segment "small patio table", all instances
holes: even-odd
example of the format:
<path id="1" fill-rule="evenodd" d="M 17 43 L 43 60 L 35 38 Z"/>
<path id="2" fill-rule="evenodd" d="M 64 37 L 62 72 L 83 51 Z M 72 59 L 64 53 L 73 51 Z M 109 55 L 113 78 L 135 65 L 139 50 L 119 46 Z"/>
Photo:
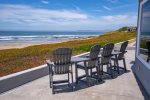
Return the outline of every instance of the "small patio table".
<path id="1" fill-rule="evenodd" d="M 77 83 L 78 78 L 78 74 L 77 67 L 76 68 L 77 63 L 82 62 L 84 62 L 90 60 L 90 58 L 86 57 L 82 57 L 78 56 L 80 57 L 71 57 L 71 63 L 74 64 L 75 64 L 75 82 Z"/>

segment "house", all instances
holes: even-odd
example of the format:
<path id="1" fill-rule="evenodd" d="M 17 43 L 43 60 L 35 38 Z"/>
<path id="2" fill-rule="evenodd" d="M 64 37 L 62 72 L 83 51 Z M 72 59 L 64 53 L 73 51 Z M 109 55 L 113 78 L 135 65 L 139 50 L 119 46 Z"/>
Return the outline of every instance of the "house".
<path id="1" fill-rule="evenodd" d="M 137 28 L 138 27 L 127 27 L 127 32 L 136 32 Z"/>
<path id="2" fill-rule="evenodd" d="M 139 0 L 138 22 L 137 34 L 136 45 L 135 63 L 135 64 L 133 68 L 134 71 L 136 75 L 141 82 L 144 87 L 147 91 L 150 96 L 150 85 L 149 87 L 150 81 L 150 62 L 149 64 L 146 60 L 148 57 L 148 53 L 145 53 L 145 54 L 141 52 L 141 48 L 146 47 L 144 48 L 148 48 L 148 46 L 146 46 L 146 42 L 148 41 L 148 37 L 150 36 L 150 27 L 149 29 L 150 23 L 150 0 Z M 144 16 L 144 14 L 148 14 L 146 15 L 147 17 Z M 144 35 L 144 39 L 142 39 L 143 37 Z"/>

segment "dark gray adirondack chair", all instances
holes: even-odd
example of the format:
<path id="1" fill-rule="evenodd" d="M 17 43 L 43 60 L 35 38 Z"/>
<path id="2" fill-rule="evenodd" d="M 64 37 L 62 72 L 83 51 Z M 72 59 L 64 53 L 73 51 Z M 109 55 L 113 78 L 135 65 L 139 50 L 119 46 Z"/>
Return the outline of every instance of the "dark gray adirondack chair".
<path id="1" fill-rule="evenodd" d="M 69 48 L 59 48 L 55 50 L 54 49 L 52 56 L 53 54 L 52 62 L 49 60 L 47 60 L 47 64 L 49 67 L 49 72 L 50 84 L 50 88 L 52 88 L 52 93 L 56 93 L 54 91 L 54 84 L 63 83 L 68 82 L 68 85 L 72 86 L 71 85 L 69 75 L 70 74 L 71 74 L 72 80 L 73 83 L 73 79 L 72 66 L 71 62 L 72 50 Z M 56 75 L 61 75 L 63 74 L 68 74 L 68 79 L 66 80 L 53 81 L 53 76 Z"/>
<path id="2" fill-rule="evenodd" d="M 122 68 L 126 71 L 127 71 L 126 66 L 125 58 L 124 54 L 127 52 L 126 49 L 128 45 L 128 41 L 126 41 L 122 43 L 120 49 L 121 50 L 114 50 L 114 52 L 117 51 L 122 52 L 117 56 L 117 60 L 114 56 L 110 59 L 113 60 L 114 60 L 114 66 L 117 66 L 118 70 L 118 74 L 119 72 L 119 65 L 118 61 L 121 60 L 123 60 L 124 68 Z M 120 66 L 120 68 L 121 68 L 121 67 Z"/>
<path id="3" fill-rule="evenodd" d="M 148 63 L 150 60 L 150 41 L 147 41 L 146 43 L 148 51 L 147 54 L 148 54 L 147 61 Z"/>
<path id="4" fill-rule="evenodd" d="M 85 70 L 86 82 L 89 87 L 90 85 L 89 77 L 90 78 L 95 78 L 93 77 L 92 76 L 92 69 L 95 68 L 96 68 L 97 71 L 96 71 L 99 78 L 99 74 L 98 71 L 99 73 L 98 69 L 99 71 L 98 66 L 98 60 L 99 62 L 98 58 L 98 54 L 99 56 L 101 46 L 99 45 L 94 45 L 96 46 L 92 46 L 90 50 L 90 53 L 88 57 L 90 58 L 90 60 L 80 63 L 79 62 L 76 66 L 77 68 L 77 72 L 79 68 L 80 69 Z M 83 77 L 80 77 L 79 79 L 79 76 L 77 81 L 81 80 Z M 89 75 L 89 71 L 90 69 L 90 73 Z"/>
<path id="5" fill-rule="evenodd" d="M 104 73 L 110 75 L 111 75 L 112 79 L 113 78 L 113 74 L 112 69 L 111 71 L 112 66 L 111 62 L 112 52 L 114 48 L 114 44 L 112 43 L 108 43 L 110 44 L 106 44 L 103 48 L 103 50 L 101 54 L 100 63 L 99 62 L 100 65 L 99 66 L 101 70 L 100 70 L 102 74 Z M 104 72 L 103 67 L 105 65 L 107 65 L 107 72 Z"/>

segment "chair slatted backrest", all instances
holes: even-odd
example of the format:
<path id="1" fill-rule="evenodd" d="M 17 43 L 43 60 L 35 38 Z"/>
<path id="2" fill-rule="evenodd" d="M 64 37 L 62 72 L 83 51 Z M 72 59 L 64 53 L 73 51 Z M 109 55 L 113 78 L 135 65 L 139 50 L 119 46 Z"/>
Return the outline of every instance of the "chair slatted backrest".
<path id="1" fill-rule="evenodd" d="M 90 50 L 90 56 L 89 56 L 91 60 L 89 61 L 88 62 L 88 67 L 95 67 L 97 63 L 99 53 L 100 53 L 101 46 L 97 44 L 97 45 L 92 46 Z"/>
<path id="2" fill-rule="evenodd" d="M 114 44 L 112 43 L 108 43 L 110 44 L 106 44 L 103 48 L 102 54 L 100 55 L 102 55 L 101 62 L 100 63 L 104 65 L 105 64 L 109 64 L 111 59 L 113 48 L 114 50 Z"/>
<path id="3" fill-rule="evenodd" d="M 69 69 L 69 67 L 71 63 L 72 49 L 68 48 L 59 48 L 53 51 L 53 55 L 54 69 L 54 73 L 59 74 L 63 74 L 68 73 Z"/>
<path id="4" fill-rule="evenodd" d="M 120 52 L 123 52 L 118 55 L 118 59 L 122 59 L 123 58 L 125 53 L 126 53 L 126 49 L 128 45 L 128 41 L 124 41 L 126 42 L 123 42 L 120 48 Z"/>

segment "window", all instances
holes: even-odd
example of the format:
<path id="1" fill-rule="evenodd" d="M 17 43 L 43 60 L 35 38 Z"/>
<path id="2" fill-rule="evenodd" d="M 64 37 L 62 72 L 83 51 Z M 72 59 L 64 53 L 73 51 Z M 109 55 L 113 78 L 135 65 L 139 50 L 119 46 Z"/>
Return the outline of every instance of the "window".
<path id="1" fill-rule="evenodd" d="M 143 60 L 149 63 L 150 63 L 150 0 L 148 0 L 142 7 L 141 23 L 140 30 L 140 47 L 139 54 L 142 59 L 145 59 Z"/>

